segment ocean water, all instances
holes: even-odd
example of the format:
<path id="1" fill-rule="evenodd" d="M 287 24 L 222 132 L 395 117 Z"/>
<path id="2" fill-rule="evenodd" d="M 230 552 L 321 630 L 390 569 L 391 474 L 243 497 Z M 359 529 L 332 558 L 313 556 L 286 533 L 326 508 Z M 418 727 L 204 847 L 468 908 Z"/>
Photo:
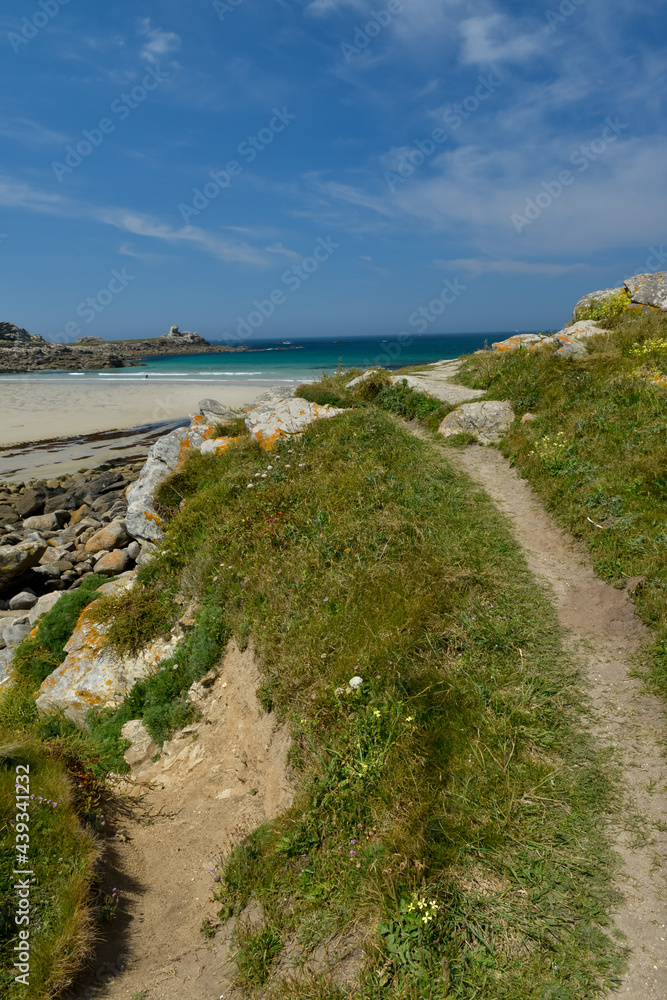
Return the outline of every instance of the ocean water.
<path id="1" fill-rule="evenodd" d="M 344 368 L 366 368 L 378 365 L 388 368 L 396 368 L 455 358 L 483 347 L 485 342 L 504 339 L 510 333 L 425 335 L 405 338 L 403 344 L 396 338 L 295 339 L 291 341 L 254 341 L 248 352 L 223 354 L 192 354 L 145 358 L 146 367 L 92 372 L 72 372 L 52 371 L 0 376 L 0 380 L 73 380 L 124 382 L 148 378 L 161 382 L 246 383 L 269 386 L 275 384 L 297 384 L 318 379 L 323 372 L 334 372 L 339 364 Z"/>

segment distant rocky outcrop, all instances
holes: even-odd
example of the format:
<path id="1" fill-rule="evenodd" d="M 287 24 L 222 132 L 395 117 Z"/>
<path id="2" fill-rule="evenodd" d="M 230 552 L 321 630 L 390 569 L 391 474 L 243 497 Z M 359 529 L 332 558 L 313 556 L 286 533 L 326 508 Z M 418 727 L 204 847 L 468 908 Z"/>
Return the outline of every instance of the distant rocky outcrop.
<path id="1" fill-rule="evenodd" d="M 173 325 L 168 334 L 164 335 L 163 339 L 174 343 L 192 345 L 198 345 L 210 347 L 210 343 L 197 333 L 189 331 L 180 331 L 178 325 Z"/>
<path id="2" fill-rule="evenodd" d="M 26 330 L 8 322 L 0 322 L 0 342 L 4 342 L 14 344 L 46 344 L 44 338 L 38 335 L 31 334 Z"/>
<path id="3" fill-rule="evenodd" d="M 107 341 L 100 337 L 92 336 L 80 336 L 75 343 L 52 342 L 9 323 L 0 323 L 0 373 L 20 373 L 54 369 L 72 371 L 105 369 L 141 366 L 145 358 L 156 355 L 169 355 L 189 353 L 218 353 L 235 352 L 248 349 L 245 344 L 238 347 L 213 346 L 198 334 L 188 331 L 181 331 L 174 325 L 168 334 L 153 338 L 131 340 Z"/>

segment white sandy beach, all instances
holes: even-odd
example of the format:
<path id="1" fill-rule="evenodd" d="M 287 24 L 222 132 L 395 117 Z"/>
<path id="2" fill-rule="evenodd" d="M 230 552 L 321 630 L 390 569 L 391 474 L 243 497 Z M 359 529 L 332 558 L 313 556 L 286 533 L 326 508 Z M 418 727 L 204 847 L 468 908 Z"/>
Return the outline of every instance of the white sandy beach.
<path id="1" fill-rule="evenodd" d="M 52 379 L 0 380 L 0 445 L 29 444 L 40 441 L 132 427 L 187 417 L 196 410 L 199 399 L 214 398 L 232 408 L 246 406 L 266 388 L 254 383 L 187 382 L 139 380 L 111 382 L 82 378 Z"/>

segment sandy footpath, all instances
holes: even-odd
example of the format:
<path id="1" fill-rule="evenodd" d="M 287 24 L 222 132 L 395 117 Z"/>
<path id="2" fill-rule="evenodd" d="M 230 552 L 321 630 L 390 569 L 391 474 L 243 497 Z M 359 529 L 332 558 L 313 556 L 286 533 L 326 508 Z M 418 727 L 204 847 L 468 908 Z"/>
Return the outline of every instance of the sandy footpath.
<path id="1" fill-rule="evenodd" d="M 233 408 L 248 404 L 269 386 L 262 383 L 225 383 L 209 380 L 181 382 L 149 378 L 114 382 L 108 380 L 69 377 L 61 380 L 0 380 L 0 446 L 31 443 L 43 440 L 133 427 L 183 418 L 196 411 L 199 399 L 214 398 Z"/>

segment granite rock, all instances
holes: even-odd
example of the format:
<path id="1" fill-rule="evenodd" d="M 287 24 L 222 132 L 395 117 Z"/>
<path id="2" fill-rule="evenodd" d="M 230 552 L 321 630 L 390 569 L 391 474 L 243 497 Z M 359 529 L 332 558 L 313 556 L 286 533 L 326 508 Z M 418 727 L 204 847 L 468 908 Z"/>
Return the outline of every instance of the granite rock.
<path id="1" fill-rule="evenodd" d="M 625 280 L 624 284 L 626 289 L 630 292 L 632 303 L 647 305 L 667 311 L 667 271 L 653 273 L 642 273 Z"/>
<path id="2" fill-rule="evenodd" d="M 91 555 L 102 550 L 110 551 L 116 549 L 122 548 L 128 544 L 129 539 L 124 522 L 120 520 L 116 520 L 105 526 L 92 535 L 85 544 L 85 551 Z"/>
<path id="3" fill-rule="evenodd" d="M 281 398 L 277 400 L 266 399 L 266 393 L 264 398 L 246 409 L 245 423 L 251 434 L 264 450 L 271 450 L 279 440 L 302 434 L 309 425 L 319 419 L 334 417 L 345 412 L 345 410 L 326 405 L 321 405 L 299 398 Z"/>
<path id="4" fill-rule="evenodd" d="M 121 549 L 117 549 L 108 552 L 96 561 L 94 569 L 96 573 L 114 576 L 123 573 L 128 570 L 131 564 L 131 560 L 127 552 Z"/>
<path id="5" fill-rule="evenodd" d="M 517 350 L 522 348 L 532 350 L 546 344 L 553 343 L 553 337 L 548 335 L 538 334 L 517 334 L 502 341 L 492 343 L 492 349 L 496 352 L 507 352 Z"/>
<path id="6" fill-rule="evenodd" d="M 137 681 L 155 673 L 161 662 L 173 652 L 177 640 L 166 641 L 159 639 L 151 643 L 136 656 L 122 656 L 104 645 L 106 626 L 92 621 L 84 612 L 80 617 L 74 632 L 65 647 L 66 659 L 42 683 L 36 702 L 39 713 L 45 715 L 62 712 L 79 726 L 84 727 L 87 713 L 91 708 L 116 707 Z"/>
<path id="7" fill-rule="evenodd" d="M 12 546 L 0 546 L 0 586 L 6 585 L 13 578 L 38 564 L 46 550 L 46 544 L 36 541 L 25 541 Z"/>
<path id="8" fill-rule="evenodd" d="M 514 420 L 515 414 L 509 401 L 485 401 L 464 404 L 451 412 L 441 422 L 439 430 L 444 437 L 450 437 L 456 434 L 466 433 L 475 435 L 481 443 L 488 444 L 497 442 Z"/>

